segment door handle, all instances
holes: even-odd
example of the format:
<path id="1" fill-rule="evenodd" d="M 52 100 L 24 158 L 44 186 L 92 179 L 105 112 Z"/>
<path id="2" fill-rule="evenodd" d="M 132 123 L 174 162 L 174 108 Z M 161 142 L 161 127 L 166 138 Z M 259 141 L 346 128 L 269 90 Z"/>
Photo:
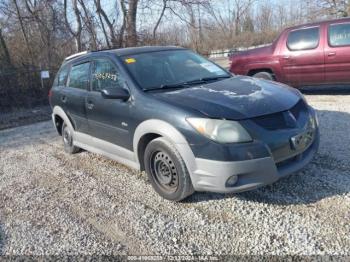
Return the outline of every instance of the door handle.
<path id="1" fill-rule="evenodd" d="M 67 97 L 64 95 L 61 96 L 61 101 L 64 103 L 68 102 L 67 101 Z"/>
<path id="2" fill-rule="evenodd" d="M 328 56 L 335 56 L 336 54 L 336 52 L 330 52 L 329 51 Z"/>
<path id="3" fill-rule="evenodd" d="M 282 58 L 286 60 L 289 60 L 290 58 L 290 56 L 283 56 Z"/>
<path id="4" fill-rule="evenodd" d="M 94 104 L 92 101 L 88 101 L 87 104 L 87 108 L 91 110 L 93 109 L 94 105 Z"/>

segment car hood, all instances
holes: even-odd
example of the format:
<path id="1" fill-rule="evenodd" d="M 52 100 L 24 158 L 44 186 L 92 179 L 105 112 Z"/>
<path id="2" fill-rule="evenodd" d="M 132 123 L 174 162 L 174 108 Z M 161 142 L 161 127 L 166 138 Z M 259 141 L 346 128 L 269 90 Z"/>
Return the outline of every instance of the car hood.
<path id="1" fill-rule="evenodd" d="M 204 85 L 194 87 L 171 91 L 152 93 L 157 98 L 168 103 L 184 108 L 190 108 L 199 111 L 207 116 L 211 118 L 239 120 L 246 119 L 287 110 L 293 107 L 299 101 L 300 96 L 298 91 L 285 85 L 275 82 L 264 80 L 243 76 L 236 76 L 231 78 Z"/>
<path id="2" fill-rule="evenodd" d="M 269 45 L 257 48 L 251 49 L 250 49 L 243 51 L 237 53 L 237 56 L 245 56 L 249 55 L 250 56 L 268 55 L 273 53 L 274 46 L 272 45 L 273 44 Z"/>

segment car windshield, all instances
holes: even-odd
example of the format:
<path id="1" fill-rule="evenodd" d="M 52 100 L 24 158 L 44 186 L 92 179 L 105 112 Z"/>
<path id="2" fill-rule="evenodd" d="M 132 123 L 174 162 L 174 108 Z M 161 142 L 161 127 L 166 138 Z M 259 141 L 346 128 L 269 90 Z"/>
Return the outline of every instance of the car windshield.
<path id="1" fill-rule="evenodd" d="M 197 84 L 205 83 L 209 81 L 217 81 L 231 76 L 230 74 L 213 63 L 189 50 L 170 50 L 166 51 L 162 51 L 143 53 L 132 55 L 122 57 L 124 63 L 130 72 L 142 89 L 147 91 L 151 90 L 167 88 L 182 88 Z"/>

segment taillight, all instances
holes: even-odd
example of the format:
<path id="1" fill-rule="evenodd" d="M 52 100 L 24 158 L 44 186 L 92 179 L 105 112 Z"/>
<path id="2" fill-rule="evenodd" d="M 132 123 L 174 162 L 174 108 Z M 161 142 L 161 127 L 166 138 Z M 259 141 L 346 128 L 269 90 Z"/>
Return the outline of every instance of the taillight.
<path id="1" fill-rule="evenodd" d="M 52 95 L 52 89 L 50 89 L 48 95 L 49 99 Z"/>

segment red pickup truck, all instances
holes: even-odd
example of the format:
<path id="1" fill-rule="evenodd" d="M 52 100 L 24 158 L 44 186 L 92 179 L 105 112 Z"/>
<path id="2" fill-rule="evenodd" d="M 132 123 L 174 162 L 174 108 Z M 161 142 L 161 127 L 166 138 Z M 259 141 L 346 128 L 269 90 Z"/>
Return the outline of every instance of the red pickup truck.
<path id="1" fill-rule="evenodd" d="M 231 62 L 230 71 L 236 74 L 245 75 L 283 82 L 295 87 L 327 85 L 346 85 L 350 84 L 350 18 L 334 20 L 302 25 L 285 29 L 271 45 L 241 52 L 234 54 L 230 57 Z"/>

